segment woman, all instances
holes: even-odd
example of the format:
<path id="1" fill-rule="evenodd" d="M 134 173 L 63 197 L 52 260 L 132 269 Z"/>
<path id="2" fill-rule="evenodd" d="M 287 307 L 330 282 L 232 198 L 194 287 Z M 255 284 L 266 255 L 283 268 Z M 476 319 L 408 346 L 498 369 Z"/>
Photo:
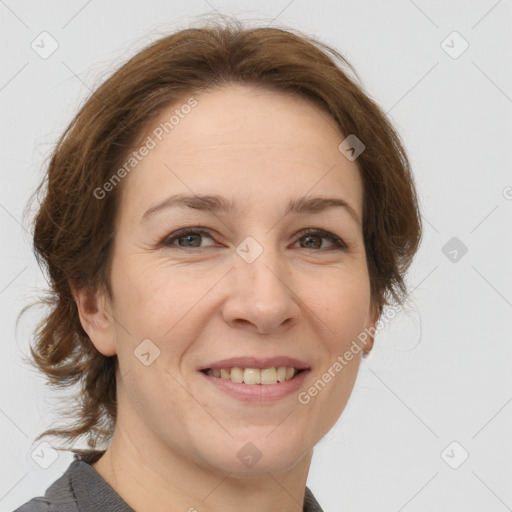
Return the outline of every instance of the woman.
<path id="1" fill-rule="evenodd" d="M 38 329 L 32 355 L 37 366 L 56 387 L 79 382 L 79 407 L 70 410 L 70 428 L 50 429 L 38 436 L 55 435 L 72 442 L 87 434 L 91 450 L 77 450 L 70 468 L 41 497 L 30 500 L 19 511 L 47 510 L 158 511 L 322 511 L 306 483 L 314 446 L 340 418 L 353 389 L 362 354 L 371 351 L 377 322 L 385 305 L 406 300 L 404 276 L 422 237 L 417 199 L 409 163 L 399 138 L 381 110 L 342 68 L 349 65 L 337 51 L 301 34 L 274 28 L 245 28 L 237 21 L 183 30 L 154 42 L 114 73 L 86 102 L 58 143 L 50 162 L 42 204 L 35 220 L 34 247 L 52 283 L 51 310 Z"/>

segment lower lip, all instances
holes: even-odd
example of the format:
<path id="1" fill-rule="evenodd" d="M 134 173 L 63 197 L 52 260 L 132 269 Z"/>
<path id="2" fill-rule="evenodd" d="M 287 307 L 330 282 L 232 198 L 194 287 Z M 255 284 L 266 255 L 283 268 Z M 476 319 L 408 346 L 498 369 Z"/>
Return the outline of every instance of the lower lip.
<path id="1" fill-rule="evenodd" d="M 274 384 L 267 385 L 261 384 L 247 384 L 234 382 L 228 379 L 220 378 L 208 375 L 202 372 L 198 372 L 219 390 L 241 401 L 254 402 L 269 402 L 278 400 L 286 397 L 298 391 L 303 383 L 310 370 L 303 370 L 292 379 Z"/>

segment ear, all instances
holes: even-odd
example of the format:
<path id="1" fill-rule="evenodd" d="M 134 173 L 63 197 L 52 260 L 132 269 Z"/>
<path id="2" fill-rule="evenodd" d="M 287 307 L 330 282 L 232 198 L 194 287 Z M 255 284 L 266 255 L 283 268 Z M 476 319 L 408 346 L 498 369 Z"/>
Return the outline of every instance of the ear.
<path id="1" fill-rule="evenodd" d="M 365 342 L 364 352 L 368 353 L 373 349 L 374 339 L 378 321 L 382 312 L 382 308 L 377 306 L 372 302 L 372 304 L 369 311 L 367 323 L 365 327 L 365 331 L 367 335 Z"/>
<path id="2" fill-rule="evenodd" d="M 98 351 L 106 356 L 116 355 L 114 320 L 111 311 L 111 306 L 110 301 L 105 293 L 101 293 L 86 286 L 79 287 L 74 281 L 70 280 L 70 288 L 77 307 L 81 324 L 87 334 Z"/>

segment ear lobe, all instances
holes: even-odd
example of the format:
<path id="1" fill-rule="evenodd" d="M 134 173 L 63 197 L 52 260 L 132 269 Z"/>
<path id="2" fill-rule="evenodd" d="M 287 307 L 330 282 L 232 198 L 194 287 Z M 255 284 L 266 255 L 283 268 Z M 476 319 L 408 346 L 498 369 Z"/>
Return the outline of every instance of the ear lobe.
<path id="1" fill-rule="evenodd" d="M 80 287 L 74 282 L 70 280 L 69 284 L 75 303 L 76 303 L 81 325 L 99 352 L 106 356 L 111 356 L 116 354 L 114 324 L 112 315 L 108 309 L 109 302 L 104 294 L 85 286 Z"/>

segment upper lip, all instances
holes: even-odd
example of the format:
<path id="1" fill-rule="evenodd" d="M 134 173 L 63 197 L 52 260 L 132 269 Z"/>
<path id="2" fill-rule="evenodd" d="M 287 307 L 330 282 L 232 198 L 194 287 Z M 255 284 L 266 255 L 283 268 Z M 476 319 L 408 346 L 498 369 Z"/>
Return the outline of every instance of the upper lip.
<path id="1" fill-rule="evenodd" d="M 213 369 L 232 368 L 236 367 L 243 368 L 248 368 L 263 369 L 275 367 L 292 367 L 301 370 L 310 368 L 310 366 L 305 362 L 295 358 L 284 356 L 278 356 L 262 358 L 260 357 L 244 357 L 240 356 L 216 361 L 199 368 L 200 371 L 208 369 Z"/>

